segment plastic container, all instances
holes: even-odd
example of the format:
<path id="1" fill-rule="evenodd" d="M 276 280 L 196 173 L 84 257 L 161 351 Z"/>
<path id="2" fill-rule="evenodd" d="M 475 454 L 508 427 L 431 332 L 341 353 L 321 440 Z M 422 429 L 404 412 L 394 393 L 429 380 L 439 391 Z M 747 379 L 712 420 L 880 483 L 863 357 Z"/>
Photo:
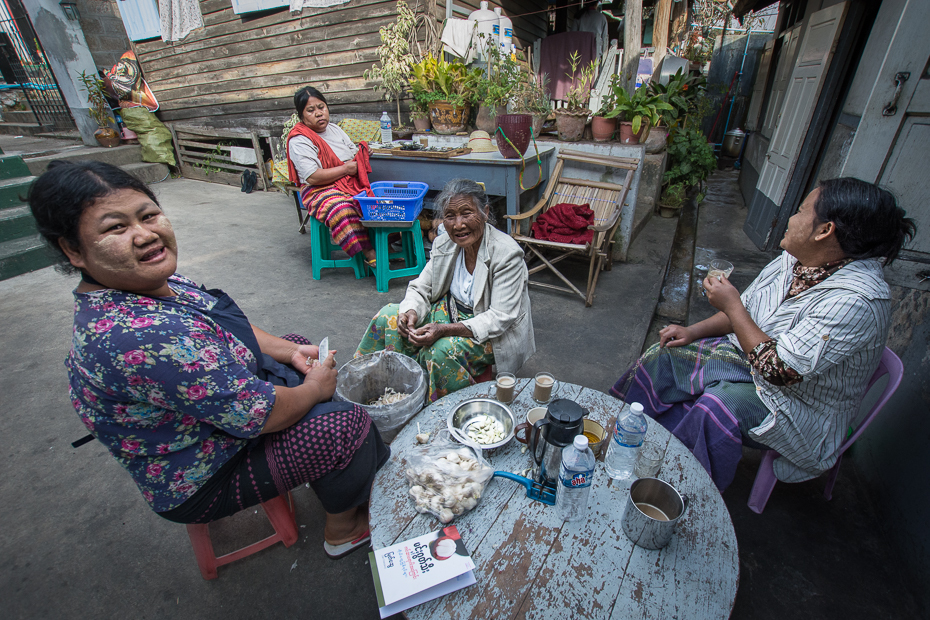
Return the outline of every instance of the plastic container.
<path id="1" fill-rule="evenodd" d="M 556 505 L 560 518 L 565 521 L 577 521 L 584 518 L 590 493 L 592 479 L 595 467 L 595 458 L 588 445 L 588 440 L 583 434 L 575 437 L 572 444 L 563 448 L 560 467 L 556 499 Z"/>
<path id="2" fill-rule="evenodd" d="M 643 412 L 643 405 L 635 402 L 628 406 L 624 405 L 619 413 L 605 459 L 605 468 L 608 475 L 613 479 L 621 480 L 629 478 L 633 471 L 639 450 L 643 442 L 648 425 Z"/>
<path id="3" fill-rule="evenodd" d="M 498 39 L 494 37 L 494 26 L 499 24 L 499 19 L 496 13 L 489 9 L 489 4 L 487 0 L 481 0 L 479 4 L 480 8 L 469 15 L 468 20 L 476 23 L 475 28 L 475 37 L 473 40 L 475 46 L 480 60 L 487 60 L 487 50 L 489 45 L 498 43 Z"/>
<path id="4" fill-rule="evenodd" d="M 423 201 L 429 187 L 427 183 L 413 182 L 383 181 L 370 184 L 375 197 L 369 197 L 364 191 L 353 197 L 358 201 L 363 214 L 363 220 L 384 221 L 411 222 L 417 218 L 423 207 Z"/>
<path id="5" fill-rule="evenodd" d="M 499 14 L 499 35 L 498 39 L 501 51 L 503 54 L 507 55 L 511 54 L 513 47 L 513 25 L 512 20 L 502 13 Z"/>
<path id="6" fill-rule="evenodd" d="M 383 111 L 380 121 L 381 141 L 384 144 L 389 144 L 393 142 L 392 129 L 392 123 L 390 118 L 386 111 Z"/>

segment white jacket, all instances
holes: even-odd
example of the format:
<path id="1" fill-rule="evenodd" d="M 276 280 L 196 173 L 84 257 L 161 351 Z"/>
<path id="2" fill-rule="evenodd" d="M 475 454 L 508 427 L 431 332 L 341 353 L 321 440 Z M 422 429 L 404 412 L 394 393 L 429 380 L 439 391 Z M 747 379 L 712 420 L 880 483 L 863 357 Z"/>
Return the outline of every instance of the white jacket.
<path id="1" fill-rule="evenodd" d="M 849 425 L 856 418 L 869 379 L 879 364 L 890 327 L 890 291 L 884 279 L 880 261 L 875 259 L 853 261 L 822 282 L 790 299 L 785 299 L 793 278 L 794 257 L 785 252 L 764 269 L 742 296 L 743 303 L 760 329 L 777 341 L 776 350 L 781 360 L 802 375 L 803 381 L 793 386 L 773 386 L 754 372 L 757 394 L 771 412 L 761 424 L 748 432 L 750 437 L 776 450 L 784 457 L 775 460 L 774 469 L 778 480 L 797 482 L 815 477 L 835 464 L 839 447 L 846 438 Z M 731 333 L 730 341 L 739 348 L 738 339 Z"/>
<path id="2" fill-rule="evenodd" d="M 486 223 L 474 271 L 473 294 L 475 317 L 461 322 L 471 330 L 476 341 L 483 343 L 490 339 L 498 371 L 517 372 L 535 351 L 535 340 L 528 289 L 528 274 L 521 248 L 511 237 Z M 399 307 L 399 312 L 416 311 L 419 326 L 428 320 L 431 305 L 441 299 L 450 289 L 458 253 L 463 251 L 447 233 L 437 238 L 433 245 L 430 259 L 420 276 L 409 283 L 405 297 Z"/>

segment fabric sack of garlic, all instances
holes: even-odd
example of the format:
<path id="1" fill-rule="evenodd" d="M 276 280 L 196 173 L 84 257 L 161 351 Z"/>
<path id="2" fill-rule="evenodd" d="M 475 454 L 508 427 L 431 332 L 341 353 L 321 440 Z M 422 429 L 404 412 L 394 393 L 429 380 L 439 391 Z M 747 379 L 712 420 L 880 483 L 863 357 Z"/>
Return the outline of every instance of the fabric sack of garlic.
<path id="1" fill-rule="evenodd" d="M 438 437 L 433 443 L 418 449 L 408 460 L 405 474 L 410 485 L 409 494 L 418 513 L 432 513 L 444 524 L 451 522 L 454 518 L 467 512 L 477 505 L 495 470 L 480 456 L 480 451 Z"/>

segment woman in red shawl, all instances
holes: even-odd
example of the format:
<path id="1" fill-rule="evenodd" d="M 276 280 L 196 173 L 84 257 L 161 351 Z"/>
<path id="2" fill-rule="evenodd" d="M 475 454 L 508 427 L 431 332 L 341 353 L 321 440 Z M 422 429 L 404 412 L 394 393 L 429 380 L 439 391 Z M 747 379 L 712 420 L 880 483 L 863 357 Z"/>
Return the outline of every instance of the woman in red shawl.
<path id="1" fill-rule="evenodd" d="M 361 223 L 361 211 L 353 196 L 363 191 L 372 196 L 367 174 L 370 170 L 368 144 L 362 141 L 357 147 L 341 128 L 329 123 L 329 110 L 324 96 L 314 87 L 303 87 L 294 96 L 295 107 L 300 120 L 288 134 L 287 149 L 290 181 L 299 186 L 303 204 L 310 214 L 329 228 L 334 241 L 351 256 L 362 252 L 368 265 L 374 266 L 375 253 L 366 229 Z"/>

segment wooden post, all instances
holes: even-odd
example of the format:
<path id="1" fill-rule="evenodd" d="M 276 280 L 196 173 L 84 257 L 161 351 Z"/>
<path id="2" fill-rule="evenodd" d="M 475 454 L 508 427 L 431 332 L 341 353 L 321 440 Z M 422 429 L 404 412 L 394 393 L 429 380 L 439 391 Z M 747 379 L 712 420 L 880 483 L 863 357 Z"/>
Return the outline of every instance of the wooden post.
<path id="1" fill-rule="evenodd" d="M 641 51 L 642 17 L 642 0 L 625 0 L 624 27 L 624 52 L 623 56 L 624 62 L 623 79 L 625 88 L 631 96 L 635 90 Z"/>
<path id="2" fill-rule="evenodd" d="M 668 45 L 669 24 L 670 20 L 672 0 L 658 0 L 655 10 L 653 33 L 652 39 L 655 50 L 653 57 L 653 64 L 654 68 L 658 68 L 659 64 L 666 53 Z"/>

